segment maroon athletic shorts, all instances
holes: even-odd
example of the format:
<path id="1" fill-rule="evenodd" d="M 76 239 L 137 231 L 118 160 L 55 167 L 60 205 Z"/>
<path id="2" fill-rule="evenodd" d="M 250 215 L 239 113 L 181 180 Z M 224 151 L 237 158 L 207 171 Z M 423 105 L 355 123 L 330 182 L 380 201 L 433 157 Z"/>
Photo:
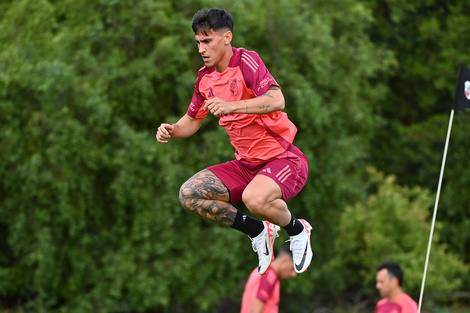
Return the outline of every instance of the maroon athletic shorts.
<path id="1" fill-rule="evenodd" d="M 253 163 L 240 160 L 234 160 L 224 163 L 212 166 L 207 168 L 221 180 L 229 190 L 231 203 L 242 202 L 242 194 L 247 185 L 251 182 L 256 175 L 264 175 L 273 179 L 280 186 L 284 200 L 289 200 L 298 194 L 305 184 L 308 176 L 308 163 L 306 158 L 302 152 L 294 145 L 290 145 L 287 151 L 274 159 L 267 161 Z"/>

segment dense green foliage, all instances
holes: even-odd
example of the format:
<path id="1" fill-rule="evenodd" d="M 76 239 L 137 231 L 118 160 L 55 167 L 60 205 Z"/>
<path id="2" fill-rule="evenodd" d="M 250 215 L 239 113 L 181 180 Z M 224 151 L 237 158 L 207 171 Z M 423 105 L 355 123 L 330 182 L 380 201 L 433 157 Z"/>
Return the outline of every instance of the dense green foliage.
<path id="1" fill-rule="evenodd" d="M 422 186 L 436 191 L 449 117 L 449 111 L 452 106 L 459 63 L 470 67 L 470 55 L 465 52 L 465 43 L 469 35 L 466 25 L 470 24 L 470 17 L 464 13 L 470 9 L 470 3 L 463 1 L 408 1 L 399 5 L 394 1 L 372 1 L 366 1 L 375 12 L 376 22 L 371 35 L 374 41 L 381 46 L 393 50 L 399 66 L 385 78 L 389 89 L 382 101 L 378 102 L 377 109 L 384 118 L 384 123 L 377 134 L 371 156 L 374 164 L 383 171 L 397 175 L 398 181 L 403 184 Z M 469 139 L 469 112 L 460 110 L 454 119 L 440 206 L 440 218 L 445 222 L 441 239 L 454 247 L 466 262 L 470 261 L 467 248 L 470 244 L 469 222 L 470 210 L 470 196 L 465 192 L 470 178 L 470 162 L 465 152 L 465 146 Z"/>
<path id="2" fill-rule="evenodd" d="M 402 266 L 405 273 L 404 289 L 417 300 L 420 291 L 425 260 L 422 256 L 426 254 L 426 250 L 429 237 L 429 209 L 432 205 L 433 201 L 429 191 L 417 187 L 411 188 L 397 186 L 393 176 L 383 177 L 383 174 L 371 170 L 371 180 L 377 191 L 364 203 L 358 203 L 345 209 L 339 221 L 341 230 L 335 242 L 335 246 L 337 254 L 335 258 L 329 265 L 333 269 L 332 274 L 337 283 L 336 290 L 343 290 L 353 287 L 351 291 L 359 294 L 375 295 L 374 284 L 375 278 L 371 273 L 371 268 L 377 267 L 377 260 L 394 260 Z M 468 271 L 468 267 L 464 265 L 457 255 L 447 251 L 445 245 L 439 245 L 439 237 L 442 230 L 442 224 L 438 221 L 436 225 L 433 240 L 433 247 L 426 280 L 428 292 L 432 294 L 444 290 L 454 290 L 461 287 L 462 277 Z M 354 269 L 348 276 L 341 275 L 343 266 Z M 357 286 L 363 287 L 357 290 Z"/>
<path id="3" fill-rule="evenodd" d="M 284 284 L 287 294 L 296 294 L 296 300 L 325 306 L 354 289 L 374 300 L 374 267 L 385 258 L 393 258 L 404 263 L 413 293 L 419 284 L 448 118 L 459 63 L 470 64 L 467 48 L 470 5 L 461 1 L 323 0 L 312 1 L 278 0 L 267 3 L 252 1 L 89 0 L 29 1 L 0 1 L 0 306 L 23 312 L 219 312 L 223 303 L 234 303 L 230 312 L 236 312 L 247 275 L 258 262 L 247 238 L 238 232 L 210 224 L 183 211 L 178 200 L 178 187 L 198 169 L 233 158 L 233 150 L 224 131 L 210 116 L 194 137 L 159 145 L 153 137 L 160 122 L 174 122 L 187 110 L 198 68 L 202 65 L 190 26 L 192 15 L 200 8 L 216 6 L 228 9 L 235 18 L 234 46 L 257 51 L 283 89 L 287 113 L 300 129 L 295 142 L 309 158 L 309 179 L 303 191 L 288 204 L 296 216 L 308 219 L 315 229 L 312 238 L 315 255 L 311 270 Z M 441 203 L 428 285 L 431 292 L 469 290 L 466 249 L 470 243 L 470 196 L 465 192 L 470 176 L 465 147 L 470 138 L 468 112 L 456 113 Z M 365 170 L 371 165 L 395 180 Z M 282 233 L 275 246 L 283 246 L 286 235 Z"/>

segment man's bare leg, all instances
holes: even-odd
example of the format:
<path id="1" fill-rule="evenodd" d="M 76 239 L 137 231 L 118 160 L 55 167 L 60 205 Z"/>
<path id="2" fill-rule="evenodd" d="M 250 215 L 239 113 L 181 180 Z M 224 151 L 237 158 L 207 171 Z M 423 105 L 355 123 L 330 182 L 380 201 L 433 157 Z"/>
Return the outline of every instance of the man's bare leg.
<path id="1" fill-rule="evenodd" d="M 206 220 L 230 227 L 234 222 L 238 210 L 229 203 L 230 198 L 228 190 L 222 182 L 210 171 L 206 169 L 197 173 L 182 185 L 180 189 L 179 196 L 180 202 L 184 208 Z"/>
<path id="2" fill-rule="evenodd" d="M 199 172 L 189 179 L 180 189 L 180 194 L 179 198 L 182 205 L 188 210 L 206 220 L 234 228 L 248 235 L 252 241 L 253 250 L 258 253 L 259 263 L 259 273 L 264 274 L 269 267 L 273 257 L 273 248 L 274 240 L 277 236 L 278 226 L 266 221 L 261 221 L 246 215 L 229 204 L 230 199 L 229 192 L 223 183 L 210 171 L 206 169 Z"/>

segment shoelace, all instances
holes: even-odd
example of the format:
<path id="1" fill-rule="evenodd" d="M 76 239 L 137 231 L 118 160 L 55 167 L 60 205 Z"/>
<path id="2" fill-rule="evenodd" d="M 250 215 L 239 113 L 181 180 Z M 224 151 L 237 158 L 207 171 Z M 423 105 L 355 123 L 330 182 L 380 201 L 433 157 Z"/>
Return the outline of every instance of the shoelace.
<path id="1" fill-rule="evenodd" d="M 263 251 L 264 242 L 266 234 L 264 232 L 268 231 L 266 229 L 262 231 L 262 236 L 258 236 L 255 238 L 250 238 L 252 241 L 252 247 L 253 251 L 259 253 L 262 251 Z M 273 237 L 275 238 L 279 237 L 279 234 L 277 232 L 276 235 Z"/>
<path id="2" fill-rule="evenodd" d="M 263 242 L 264 244 L 265 233 L 264 235 L 265 230 L 264 229 L 260 236 L 258 236 L 252 239 L 252 248 L 254 252 L 260 253 L 261 250 L 262 252 Z"/>
<path id="3" fill-rule="evenodd" d="M 303 250 L 304 246 L 303 241 L 301 238 L 300 234 L 292 237 L 285 242 L 289 242 L 290 240 L 290 250 L 292 251 L 294 259 L 295 258 L 302 258 L 303 254 Z"/>

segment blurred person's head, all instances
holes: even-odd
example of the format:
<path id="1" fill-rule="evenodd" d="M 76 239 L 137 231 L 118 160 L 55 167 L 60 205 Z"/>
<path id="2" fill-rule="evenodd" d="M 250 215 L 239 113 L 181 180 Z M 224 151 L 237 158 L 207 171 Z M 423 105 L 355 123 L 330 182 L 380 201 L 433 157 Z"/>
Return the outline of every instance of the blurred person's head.
<path id="1" fill-rule="evenodd" d="M 377 267 L 376 278 L 376 287 L 382 297 L 393 298 L 397 296 L 402 293 L 401 287 L 403 282 L 403 272 L 401 268 L 397 263 L 393 262 L 384 262 Z"/>
<path id="2" fill-rule="evenodd" d="M 297 273 L 295 272 L 293 258 L 289 245 L 285 245 L 279 252 L 274 260 L 271 265 L 275 271 L 279 279 L 286 280 L 291 278 L 297 276 Z"/>

